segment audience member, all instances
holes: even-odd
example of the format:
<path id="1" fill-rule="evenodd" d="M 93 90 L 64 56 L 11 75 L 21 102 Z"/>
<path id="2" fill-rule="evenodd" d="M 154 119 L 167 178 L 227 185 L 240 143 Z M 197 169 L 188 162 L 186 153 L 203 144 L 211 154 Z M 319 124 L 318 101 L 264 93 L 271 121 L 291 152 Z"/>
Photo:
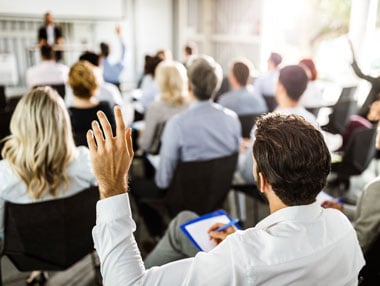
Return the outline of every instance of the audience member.
<path id="1" fill-rule="evenodd" d="M 312 124 L 317 127 L 318 125 L 317 121 L 314 115 L 309 112 L 303 107 L 300 105 L 299 100 L 306 88 L 308 80 L 307 76 L 303 68 L 295 65 L 285 67 L 280 70 L 275 95 L 276 101 L 278 102 L 278 106 L 274 112 L 282 114 L 295 114 L 303 117 Z M 241 176 L 247 183 L 254 183 L 252 176 L 252 165 L 253 163 L 249 148 L 240 156 L 238 169 Z M 251 147 L 255 139 L 254 132 L 255 126 L 251 133 Z"/>
<path id="2" fill-rule="evenodd" d="M 100 45 L 101 54 L 100 52 L 101 60 L 101 64 L 103 68 L 103 73 L 104 81 L 108 82 L 115 85 L 120 89 L 120 76 L 125 66 L 126 48 L 122 35 L 121 29 L 118 24 L 115 29 L 117 35 L 119 39 L 121 47 L 121 55 L 119 60 L 115 63 L 111 63 L 109 59 L 110 49 L 109 44 L 102 42 Z"/>
<path id="3" fill-rule="evenodd" d="M 254 83 L 254 88 L 255 94 L 259 95 L 264 96 L 274 97 L 275 93 L 276 85 L 279 73 L 279 65 L 280 65 L 282 61 L 282 57 L 280 54 L 272 52 L 268 60 L 268 71 L 262 75 L 257 78 Z"/>
<path id="4" fill-rule="evenodd" d="M 187 42 L 184 48 L 184 55 L 183 53 L 184 60 L 183 64 L 184 64 L 186 68 L 191 57 L 196 55 L 198 51 L 197 50 L 197 46 L 195 42 Z"/>
<path id="5" fill-rule="evenodd" d="M 159 87 L 160 93 L 159 100 L 150 105 L 145 115 L 145 127 L 139 141 L 139 148 L 145 151 L 154 153 L 158 151 L 156 141 L 160 141 L 160 138 L 153 138 L 157 135 L 156 130 L 159 125 L 164 123 L 174 115 L 185 109 L 187 106 L 187 76 L 185 68 L 180 63 L 172 61 L 163 61 L 158 66 L 156 72 L 156 81 Z"/>
<path id="6" fill-rule="evenodd" d="M 75 147 L 71 129 L 70 119 L 62 99 L 51 87 L 44 87 L 33 90 L 21 98 L 14 112 L 10 125 L 11 135 L 6 138 L 2 154 L 4 160 L 0 160 L 0 240 L 4 239 L 3 234 L 4 230 L 3 221 L 5 201 L 23 204 L 31 203 L 55 199 L 72 195 L 90 186 L 97 184 L 90 165 L 89 151 L 86 147 Z M 30 284 L 35 274 L 29 278 Z"/>
<path id="7" fill-rule="evenodd" d="M 357 285 L 359 272 L 364 264 L 364 259 L 353 229 L 347 218 L 335 210 L 322 209 L 315 200 L 316 196 L 325 185 L 330 166 L 330 155 L 321 133 L 303 119 L 293 115 L 289 116 L 270 114 L 259 120 L 256 131 L 256 139 L 253 149 L 253 155 L 256 161 L 253 175 L 257 178 L 259 189 L 268 200 L 271 214 L 255 227 L 228 235 L 231 231 L 216 232 L 213 226 L 209 233 L 210 237 L 220 244 L 208 253 L 198 253 L 194 258 L 190 258 L 146 270 L 133 235 L 135 227 L 130 208 L 128 196 L 128 173 L 133 157 L 133 151 L 130 128 L 126 132 L 120 109 L 116 107 L 117 132 L 114 138 L 106 117 L 103 112 L 98 114 L 104 133 L 104 137 L 99 125 L 93 125 L 93 131 L 88 132 L 87 137 L 94 171 L 98 180 L 101 199 L 97 206 L 97 223 L 93 231 L 94 244 L 101 260 L 101 270 L 105 285 L 139 284 L 152 285 L 286 285 L 294 284 L 301 285 L 319 284 L 324 285 Z M 192 69 L 188 76 L 193 87 Z"/>
<path id="8" fill-rule="evenodd" d="M 51 46 L 44 44 L 40 48 L 41 57 L 42 61 L 36 65 L 28 68 L 26 75 L 26 81 L 29 88 L 44 85 L 53 85 L 66 84 L 69 68 L 62 64 L 55 62 L 54 57 L 54 52 Z"/>
<path id="9" fill-rule="evenodd" d="M 349 39 L 349 44 L 352 54 L 353 59 L 352 66 L 353 69 L 355 73 L 358 77 L 363 79 L 367 81 L 371 84 L 371 88 L 368 95 L 360 109 L 359 108 L 358 115 L 359 115 L 365 118 L 367 117 L 370 107 L 372 103 L 378 100 L 380 100 L 379 93 L 380 95 L 380 76 L 374 77 L 369 75 L 365 75 L 361 70 L 358 65 L 354 49 L 351 41 Z"/>
<path id="10" fill-rule="evenodd" d="M 241 132 L 241 126 L 236 114 L 232 111 L 212 102 L 212 97 L 220 85 L 222 74 L 221 67 L 211 57 L 205 56 L 196 57 L 190 65 L 188 69 L 189 85 L 189 99 L 192 102 L 188 109 L 172 117 L 166 124 L 162 138 L 162 143 L 160 151 L 160 160 L 155 179 L 158 187 L 164 189 L 169 186 L 177 164 L 180 161 L 193 161 L 208 160 L 226 156 L 238 151 L 239 147 Z"/>
<path id="11" fill-rule="evenodd" d="M 232 88 L 232 91 L 226 93 L 221 96 L 218 102 L 223 106 L 232 110 L 238 114 L 236 115 L 261 114 L 267 113 L 267 107 L 265 102 L 262 96 L 258 94 L 254 94 L 251 88 L 248 84 L 252 69 L 252 63 L 247 59 L 241 59 L 233 62 L 230 70 L 229 77 L 229 82 Z"/>
<path id="12" fill-rule="evenodd" d="M 321 89 L 317 86 L 316 81 L 318 73 L 313 60 L 309 58 L 305 58 L 298 63 L 304 68 L 308 78 L 308 83 L 306 89 L 301 97 L 300 101 L 300 105 L 311 111 L 315 114 L 318 111 L 322 104 L 323 99 L 322 97 L 322 93 Z"/>
<path id="13" fill-rule="evenodd" d="M 86 61 L 79 61 L 72 66 L 69 73 L 69 83 L 74 95 L 74 100 L 73 105 L 69 108 L 76 144 L 81 145 L 85 144 L 85 133 L 91 125 L 91 122 L 96 119 L 96 113 L 100 110 L 109 116 L 113 128 L 115 125 L 111 107 L 107 101 L 100 101 L 95 98 L 95 95 L 99 86 L 99 76 L 96 75 L 92 64 Z"/>
<path id="14" fill-rule="evenodd" d="M 100 101 L 107 101 L 112 108 L 115 105 L 119 105 L 123 107 L 124 103 L 120 92 L 115 85 L 103 81 L 99 67 L 99 59 L 100 61 L 99 55 L 93 52 L 87 51 L 82 54 L 78 59 L 82 61 L 87 61 L 92 64 L 97 75 L 99 79 L 100 84 L 98 89 L 94 97 L 96 99 Z M 65 101 L 67 106 L 72 106 L 74 99 L 72 92 L 67 92 L 66 94 Z M 125 114 L 125 110 L 123 109 L 123 114 Z"/>
<path id="15" fill-rule="evenodd" d="M 51 46 L 56 45 L 60 45 L 64 43 L 64 40 L 62 31 L 61 27 L 57 26 L 54 22 L 54 18 L 51 12 L 46 12 L 44 15 L 44 26 L 40 27 L 38 31 L 38 43 L 41 47 L 43 45 L 49 45 Z M 61 51 L 57 51 L 55 56 L 55 60 L 60 61 L 62 58 L 62 53 Z"/>

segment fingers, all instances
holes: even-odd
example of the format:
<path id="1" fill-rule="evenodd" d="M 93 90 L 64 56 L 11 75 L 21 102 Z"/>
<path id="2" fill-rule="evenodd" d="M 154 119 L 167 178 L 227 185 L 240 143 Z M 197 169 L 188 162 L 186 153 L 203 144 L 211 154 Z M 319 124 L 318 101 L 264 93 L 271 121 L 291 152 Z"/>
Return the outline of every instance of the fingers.
<path id="1" fill-rule="evenodd" d="M 126 138 L 128 151 L 129 155 L 132 157 L 134 153 L 133 149 L 132 136 L 132 129 L 130 128 L 128 128 L 125 134 L 126 134 Z"/>
<path id="2" fill-rule="evenodd" d="M 219 222 L 214 224 L 209 228 L 208 232 L 214 231 L 215 230 L 220 227 L 226 225 L 222 223 L 220 223 Z"/>
<path id="3" fill-rule="evenodd" d="M 92 127 L 95 138 L 96 143 L 97 147 L 97 149 L 101 151 L 104 147 L 104 143 L 105 141 L 103 137 L 103 134 L 101 130 L 98 122 L 97 121 L 93 121 L 92 123 Z"/>
<path id="4" fill-rule="evenodd" d="M 122 114 L 121 109 L 119 106 L 115 106 L 114 108 L 114 112 L 116 124 L 116 134 L 120 139 L 124 140 L 125 128 L 125 124 L 123 119 L 123 115 Z"/>
<path id="5" fill-rule="evenodd" d="M 97 147 L 95 142 L 94 135 L 92 130 L 88 130 L 87 135 L 86 133 L 87 141 L 90 152 L 93 152 L 97 150 Z"/>
<path id="6" fill-rule="evenodd" d="M 99 120 L 101 125 L 104 132 L 105 138 L 107 139 L 111 139 L 113 136 L 112 132 L 112 128 L 106 116 L 103 111 L 98 111 L 97 114 Z"/>

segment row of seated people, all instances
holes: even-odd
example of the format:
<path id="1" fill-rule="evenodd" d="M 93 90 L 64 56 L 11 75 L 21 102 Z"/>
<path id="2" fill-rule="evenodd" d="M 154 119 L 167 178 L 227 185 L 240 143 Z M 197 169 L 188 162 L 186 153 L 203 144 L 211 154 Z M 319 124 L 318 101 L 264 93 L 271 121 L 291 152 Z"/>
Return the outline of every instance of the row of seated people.
<path id="1" fill-rule="evenodd" d="M 181 161 L 204 160 L 226 156 L 238 151 L 241 134 L 240 129 L 240 124 L 235 113 L 234 113 L 208 101 L 216 91 L 221 75 L 221 68 L 211 59 L 205 57 L 191 65 L 188 71 L 190 92 L 189 97 L 193 101 L 191 107 L 168 122 L 162 138 L 161 158 L 159 167 L 156 176 L 158 184 L 162 189 L 168 187 L 173 176 L 177 163 Z M 307 77 L 305 72 L 300 66 L 289 66 L 281 70 L 276 91 L 276 95 L 279 105 L 279 109 L 289 109 L 289 114 L 299 113 L 311 121 L 316 120 L 310 114 L 298 106 L 298 100 L 307 86 Z M 91 100 L 86 100 L 92 97 L 97 86 L 92 66 L 84 62 L 79 62 L 72 67 L 69 76 L 69 83 L 72 87 L 75 96 L 79 97 L 77 108 L 91 106 Z M 202 154 L 207 154 L 208 158 L 201 158 Z M 112 111 L 106 116 L 112 118 Z M 47 109 L 37 107 L 39 111 Z M 88 122 L 86 131 L 90 126 Z M 213 134 L 209 139 L 208 134 Z M 86 98 L 85 102 L 81 98 Z"/>

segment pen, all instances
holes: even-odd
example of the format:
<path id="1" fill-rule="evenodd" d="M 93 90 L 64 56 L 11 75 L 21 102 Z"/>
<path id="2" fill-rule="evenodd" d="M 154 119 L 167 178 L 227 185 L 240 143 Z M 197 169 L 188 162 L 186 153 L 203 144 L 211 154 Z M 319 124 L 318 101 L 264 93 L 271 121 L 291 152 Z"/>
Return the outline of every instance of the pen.
<path id="1" fill-rule="evenodd" d="M 220 227 L 215 230 L 217 232 L 223 231 L 224 230 L 232 226 L 237 224 L 239 221 L 238 219 L 234 219 L 232 220 L 228 223 L 227 224 Z"/>

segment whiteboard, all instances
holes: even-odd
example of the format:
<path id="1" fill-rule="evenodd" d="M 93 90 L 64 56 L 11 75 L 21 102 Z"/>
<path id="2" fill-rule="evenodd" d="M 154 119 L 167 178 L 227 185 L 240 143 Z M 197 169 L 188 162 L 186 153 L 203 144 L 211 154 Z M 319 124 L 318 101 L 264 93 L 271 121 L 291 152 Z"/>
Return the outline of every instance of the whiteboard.
<path id="1" fill-rule="evenodd" d="M 55 18 L 74 19 L 107 19 L 118 20 L 122 18 L 126 15 L 126 10 L 125 0 L 0 0 L 0 16 L 38 17 L 42 19 L 45 12 L 50 11 L 52 12 Z"/>

